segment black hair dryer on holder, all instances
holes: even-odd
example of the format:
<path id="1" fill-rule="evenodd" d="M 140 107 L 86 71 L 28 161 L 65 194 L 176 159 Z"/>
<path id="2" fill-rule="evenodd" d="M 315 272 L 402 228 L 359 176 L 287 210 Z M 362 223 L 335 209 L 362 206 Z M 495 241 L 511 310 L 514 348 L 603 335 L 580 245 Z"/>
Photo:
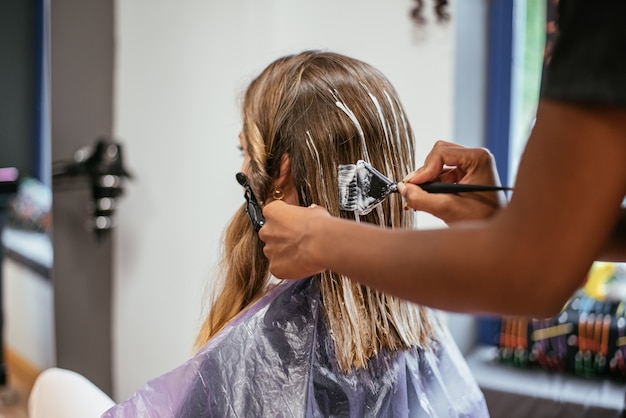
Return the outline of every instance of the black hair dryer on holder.
<path id="1" fill-rule="evenodd" d="M 118 198 L 124 194 L 124 184 L 126 179 L 132 179 L 131 175 L 123 166 L 122 148 L 120 144 L 107 139 L 99 139 L 93 147 L 83 147 L 77 150 L 72 161 L 64 162 L 55 162 L 53 166 L 53 179 L 57 180 L 75 177 L 84 177 L 90 180 L 93 204 L 92 218 L 90 224 L 98 239 L 100 240 L 107 236 L 114 224 L 114 215 Z"/>

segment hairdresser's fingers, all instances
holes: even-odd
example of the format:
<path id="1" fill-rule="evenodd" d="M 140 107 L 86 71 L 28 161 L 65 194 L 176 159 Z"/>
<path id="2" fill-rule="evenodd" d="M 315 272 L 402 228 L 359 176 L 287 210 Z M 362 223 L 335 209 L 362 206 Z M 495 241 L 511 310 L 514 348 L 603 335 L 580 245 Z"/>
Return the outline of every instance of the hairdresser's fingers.
<path id="1" fill-rule="evenodd" d="M 312 231 L 311 227 L 313 218 L 324 216 L 330 216 L 324 208 L 313 205 L 309 208 L 290 205 L 280 201 L 274 201 L 264 207 L 263 212 L 266 222 L 259 232 L 259 237 L 265 243 L 264 252 L 270 263 L 270 272 L 280 279 L 297 279 L 310 276 L 319 272 L 324 268 L 314 264 L 311 254 Z"/>
<path id="2" fill-rule="evenodd" d="M 439 218 L 445 221 L 449 218 L 448 209 L 449 211 L 449 205 L 445 205 L 446 201 L 449 201 L 449 197 L 443 194 L 430 194 L 419 187 L 410 183 L 398 183 L 398 189 L 404 200 L 405 205 L 404 209 L 412 209 L 418 211 L 424 211 L 430 213 Z"/>
<path id="3" fill-rule="evenodd" d="M 489 151 L 483 148 L 468 148 L 455 144 L 443 141 L 437 141 L 433 148 L 426 158 L 424 165 L 406 178 L 405 181 L 416 184 L 434 180 L 441 181 L 481 184 L 496 184 L 497 175 L 495 169 L 495 163 L 493 157 Z"/>
<path id="4" fill-rule="evenodd" d="M 473 193 L 443 194 L 435 194 L 426 192 L 418 186 L 410 183 L 399 183 L 398 188 L 404 199 L 405 203 L 405 209 L 410 209 L 427 212 L 441 219 L 448 224 L 450 224 L 461 221 L 485 219 L 491 216 L 502 207 L 503 202 L 499 197 L 497 192 Z"/>
<path id="5" fill-rule="evenodd" d="M 458 159 L 457 151 L 460 146 L 452 143 L 440 140 L 436 142 L 431 150 L 425 159 L 424 165 L 404 178 L 404 182 L 418 183 L 437 180 L 444 169 L 445 161 L 453 161 Z M 448 162 L 449 165 L 455 165 L 457 164 Z"/>
<path id="6" fill-rule="evenodd" d="M 458 183 L 460 179 L 461 179 L 465 176 L 465 172 L 463 170 L 456 168 L 451 168 L 447 169 L 444 169 L 437 178 L 432 181 L 451 183 Z"/>

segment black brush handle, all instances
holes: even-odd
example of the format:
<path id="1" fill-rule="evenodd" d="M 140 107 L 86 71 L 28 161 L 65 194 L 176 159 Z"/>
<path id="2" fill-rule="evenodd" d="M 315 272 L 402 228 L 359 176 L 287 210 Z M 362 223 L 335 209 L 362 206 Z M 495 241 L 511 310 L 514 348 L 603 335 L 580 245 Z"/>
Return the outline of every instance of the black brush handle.
<path id="1" fill-rule="evenodd" d="M 464 184 L 440 182 L 428 182 L 417 185 L 429 193 L 450 193 L 473 192 L 498 191 L 509 190 L 513 190 L 512 188 L 499 186 L 487 185 Z"/>

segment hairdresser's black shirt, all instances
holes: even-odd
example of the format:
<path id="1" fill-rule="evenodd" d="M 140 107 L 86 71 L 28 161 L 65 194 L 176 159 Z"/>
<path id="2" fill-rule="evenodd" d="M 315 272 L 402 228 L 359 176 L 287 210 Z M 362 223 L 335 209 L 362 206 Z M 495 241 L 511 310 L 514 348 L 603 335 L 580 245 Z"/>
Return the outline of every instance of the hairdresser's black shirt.
<path id="1" fill-rule="evenodd" d="M 546 59 L 547 67 L 544 71 L 542 83 L 542 98 L 593 104 L 615 104 L 626 107 L 626 0 L 548 0 L 559 5 L 556 10 L 557 30 L 553 31 L 549 10 L 548 15 Z M 551 41 L 554 35 L 554 49 Z"/>

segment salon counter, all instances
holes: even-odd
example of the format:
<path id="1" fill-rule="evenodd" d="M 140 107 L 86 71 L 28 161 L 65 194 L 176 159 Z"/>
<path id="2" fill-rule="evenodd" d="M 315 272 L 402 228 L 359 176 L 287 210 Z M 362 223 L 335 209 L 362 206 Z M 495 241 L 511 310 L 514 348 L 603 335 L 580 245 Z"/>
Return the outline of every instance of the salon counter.
<path id="1" fill-rule="evenodd" d="M 586 417 L 626 417 L 626 381 L 595 379 L 587 379 L 568 374 L 551 372 L 539 369 L 520 369 L 500 363 L 496 358 L 496 348 L 480 346 L 466 355 L 466 359 L 485 396 L 492 418 L 522 418 L 561 417 L 565 418 Z"/>
<path id="2" fill-rule="evenodd" d="M 0 245 L 3 245 L 4 251 L 4 255 L 23 266 L 28 268 L 45 280 L 49 281 L 51 277 L 51 272 L 53 261 L 53 251 L 50 237 L 44 233 L 25 230 L 9 227 L 5 227 L 0 234 Z"/>

